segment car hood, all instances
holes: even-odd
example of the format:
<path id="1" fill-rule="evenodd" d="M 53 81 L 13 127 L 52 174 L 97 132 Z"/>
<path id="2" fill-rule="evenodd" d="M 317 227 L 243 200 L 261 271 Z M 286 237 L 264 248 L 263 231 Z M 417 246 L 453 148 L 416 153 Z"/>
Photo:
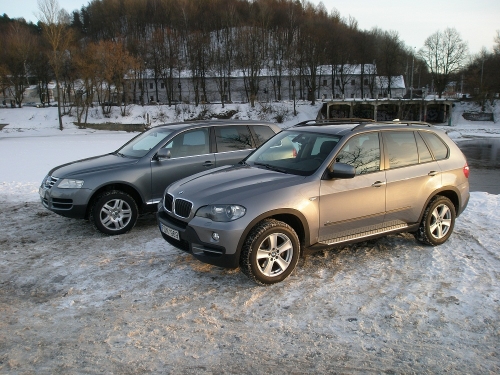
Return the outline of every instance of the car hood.
<path id="1" fill-rule="evenodd" d="M 256 196 L 262 194 L 268 194 L 272 191 L 292 186 L 298 185 L 306 177 L 294 175 L 248 166 L 239 166 L 220 167 L 214 170 L 194 175 L 178 181 L 169 186 L 168 192 L 177 198 L 182 198 L 191 201 L 197 206 L 219 203 L 242 203 L 247 199 L 255 199 Z"/>
<path id="2" fill-rule="evenodd" d="M 112 169 L 121 168 L 138 163 L 138 159 L 132 159 L 120 156 L 116 154 L 107 154 L 103 155 L 84 159 L 61 165 L 54 168 L 48 174 L 58 178 L 67 178 L 87 174 L 92 172 L 105 171 Z"/>

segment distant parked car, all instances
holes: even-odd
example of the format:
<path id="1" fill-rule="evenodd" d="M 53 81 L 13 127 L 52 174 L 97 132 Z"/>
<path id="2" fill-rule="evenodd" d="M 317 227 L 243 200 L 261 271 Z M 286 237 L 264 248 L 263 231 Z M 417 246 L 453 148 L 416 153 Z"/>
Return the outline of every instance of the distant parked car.
<path id="1" fill-rule="evenodd" d="M 173 246 L 190 253 L 201 261 L 222 267 L 237 268 L 259 284 L 271 284 L 284 280 L 296 267 L 301 252 L 305 249 L 327 249 L 333 246 L 362 241 L 392 233 L 412 232 L 418 241 L 434 246 L 444 243 L 452 233 L 456 219 L 466 208 L 469 198 L 469 168 L 465 157 L 457 146 L 444 132 L 425 123 L 319 122 L 312 122 L 284 130 L 268 141 L 236 166 L 228 166 L 197 174 L 175 182 L 166 189 L 162 201 L 158 206 L 157 220 L 162 237 Z M 291 144 L 295 152 L 289 153 Z"/>
<path id="2" fill-rule="evenodd" d="M 249 121 L 204 121 L 161 125 L 144 132 L 134 138 L 115 152 L 62 165 L 51 170 L 43 180 L 39 190 L 42 204 L 50 210 L 64 217 L 89 219 L 98 230 L 106 234 L 115 235 L 127 232 L 133 228 L 140 213 L 155 211 L 165 189 L 171 183 L 181 178 L 216 167 L 238 163 L 254 149 L 281 130 L 278 126 L 269 123 Z"/>

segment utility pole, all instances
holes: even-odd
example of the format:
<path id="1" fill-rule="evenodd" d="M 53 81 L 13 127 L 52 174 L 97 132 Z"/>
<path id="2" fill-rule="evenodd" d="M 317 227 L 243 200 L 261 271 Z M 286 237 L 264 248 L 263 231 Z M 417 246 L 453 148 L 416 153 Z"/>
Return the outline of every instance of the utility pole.
<path id="1" fill-rule="evenodd" d="M 412 56 L 412 60 L 411 77 L 411 82 L 410 95 L 410 99 L 413 99 L 413 85 L 414 67 L 414 61 L 415 51 L 416 47 L 414 47 L 414 51 Z"/>

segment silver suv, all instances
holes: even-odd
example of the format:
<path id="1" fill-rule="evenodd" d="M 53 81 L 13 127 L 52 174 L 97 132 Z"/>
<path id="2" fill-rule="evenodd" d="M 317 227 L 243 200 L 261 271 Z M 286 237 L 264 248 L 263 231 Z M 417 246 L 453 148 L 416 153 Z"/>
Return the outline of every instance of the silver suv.
<path id="1" fill-rule="evenodd" d="M 140 134 L 116 151 L 112 153 L 70 163 L 53 168 L 44 179 L 39 189 L 42 204 L 50 210 L 65 217 L 89 219 L 97 229 L 106 234 L 115 235 L 127 232 L 133 228 L 140 213 L 155 211 L 165 189 L 169 184 L 183 177 L 224 165 L 236 164 L 244 158 L 255 148 L 281 130 L 277 125 L 253 121 L 228 121 L 207 121 L 187 122 L 157 126 Z"/>
<path id="2" fill-rule="evenodd" d="M 466 159 L 454 142 L 443 132 L 426 123 L 325 123 L 313 122 L 301 124 L 278 133 L 238 165 L 219 168 L 177 181 L 168 187 L 158 208 L 157 219 L 163 238 L 176 247 L 192 254 L 201 261 L 223 267 L 240 268 L 248 277 L 261 284 L 271 284 L 284 280 L 295 268 L 301 251 L 327 248 L 366 240 L 390 233 L 412 232 L 419 241 L 433 246 L 443 244 L 452 234 L 456 217 L 466 208 L 469 198 L 468 167 Z"/>

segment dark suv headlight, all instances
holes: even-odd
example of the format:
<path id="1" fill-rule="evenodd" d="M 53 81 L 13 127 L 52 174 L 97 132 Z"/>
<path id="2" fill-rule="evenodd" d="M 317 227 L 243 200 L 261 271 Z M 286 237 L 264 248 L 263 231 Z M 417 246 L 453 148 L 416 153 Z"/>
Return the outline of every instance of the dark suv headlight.
<path id="1" fill-rule="evenodd" d="M 245 215 L 246 211 L 245 207 L 238 205 L 226 204 L 228 205 L 210 205 L 201 207 L 196 213 L 196 216 L 201 217 L 207 218 L 217 222 L 227 222 L 236 220 L 240 218 Z"/>
<path id="2" fill-rule="evenodd" d="M 65 189 L 78 189 L 83 187 L 84 182 L 83 180 L 71 179 L 63 179 L 59 182 L 58 187 L 58 188 Z"/>

